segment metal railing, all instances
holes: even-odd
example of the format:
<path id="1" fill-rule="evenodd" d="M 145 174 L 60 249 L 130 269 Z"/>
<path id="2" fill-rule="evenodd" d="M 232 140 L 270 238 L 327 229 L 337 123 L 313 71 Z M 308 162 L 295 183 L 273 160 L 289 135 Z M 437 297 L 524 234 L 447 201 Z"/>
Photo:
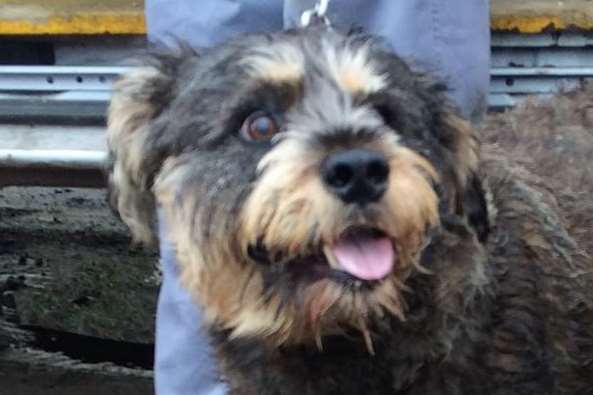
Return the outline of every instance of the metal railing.
<path id="1" fill-rule="evenodd" d="M 14 66 L 0 67 L 0 185 L 53 185 L 63 183 L 69 185 L 94 186 L 101 185 L 104 180 L 100 174 L 106 157 L 104 137 L 105 112 L 110 98 L 112 83 L 128 68 L 122 67 Z M 493 62 L 489 104 L 492 109 L 500 109 L 512 106 L 528 95 L 550 95 L 559 90 L 573 87 L 586 78 L 593 77 L 593 42 L 588 35 L 572 33 L 561 36 L 541 34 L 529 36 L 513 34 L 494 35 L 493 40 Z"/>

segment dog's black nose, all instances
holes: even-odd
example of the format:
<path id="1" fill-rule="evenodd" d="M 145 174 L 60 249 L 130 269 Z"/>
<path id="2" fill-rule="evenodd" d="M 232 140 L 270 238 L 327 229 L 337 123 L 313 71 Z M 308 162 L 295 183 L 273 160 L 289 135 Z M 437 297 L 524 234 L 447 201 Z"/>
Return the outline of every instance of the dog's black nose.
<path id="1" fill-rule="evenodd" d="M 321 175 L 324 183 L 333 193 L 346 203 L 354 203 L 363 205 L 369 203 L 379 200 L 387 189 L 389 170 L 389 166 L 384 156 L 379 153 L 363 149 L 353 149 L 335 153 L 326 158 L 321 167 Z"/>

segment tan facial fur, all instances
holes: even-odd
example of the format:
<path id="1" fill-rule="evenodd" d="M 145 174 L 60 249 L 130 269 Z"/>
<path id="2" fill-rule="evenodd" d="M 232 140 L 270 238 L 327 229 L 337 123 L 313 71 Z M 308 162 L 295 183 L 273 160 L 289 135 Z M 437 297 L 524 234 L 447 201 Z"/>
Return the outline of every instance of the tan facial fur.
<path id="1" fill-rule="evenodd" d="M 113 97 L 108 112 L 107 140 L 110 148 L 117 159 L 114 164 L 110 178 L 110 182 L 114 189 L 112 197 L 112 205 L 116 207 L 123 221 L 129 226 L 135 241 L 151 244 L 154 240 L 152 225 L 154 214 L 154 201 L 151 193 L 143 188 L 146 176 L 143 172 L 143 152 L 146 144 L 145 140 L 148 134 L 146 130 L 155 111 L 149 100 L 150 92 L 145 88 L 151 81 L 162 77 L 158 70 L 146 67 L 137 69 L 126 75 L 115 84 Z"/>
<path id="2" fill-rule="evenodd" d="M 369 57 L 369 48 L 363 45 L 355 50 L 351 48 L 337 49 L 325 42 L 321 47 L 320 59 L 322 58 L 331 78 L 345 91 L 354 96 L 376 92 L 380 90 L 386 86 L 386 77 L 379 72 Z M 253 77 L 273 83 L 291 83 L 298 84 L 303 78 L 305 74 L 305 61 L 300 50 L 290 45 L 283 43 L 264 48 L 255 49 L 252 54 L 242 61 Z"/>
<path id="3" fill-rule="evenodd" d="M 405 279 L 418 265 L 418 255 L 426 242 L 426 231 L 438 223 L 438 200 L 430 184 L 438 178 L 435 169 L 424 159 L 409 149 L 398 145 L 394 135 L 368 143 L 368 148 L 382 152 L 389 160 L 391 169 L 389 187 L 384 199 L 368 211 L 357 210 L 345 205 L 326 190 L 319 177 L 319 167 L 324 155 L 315 153 L 297 138 L 285 138 L 260 161 L 261 176 L 254 186 L 237 219 L 237 247 L 233 247 L 234 240 L 230 235 L 204 252 L 202 243 L 192 230 L 192 211 L 199 203 L 199 196 L 193 191 L 178 192 L 191 168 L 182 158 L 170 159 L 155 184 L 158 200 L 164 209 L 171 228 L 171 238 L 175 240 L 182 269 L 182 281 L 203 305 L 207 322 L 232 330 L 233 336 L 261 336 L 279 344 L 318 340 L 321 336 L 348 328 L 357 328 L 367 337 L 366 322 L 369 316 L 380 316 L 386 313 L 405 318 L 405 302 L 402 295 Z M 338 284 L 326 278 L 312 284 L 303 292 L 303 304 L 291 303 L 280 308 L 280 299 L 273 295 L 265 299 L 261 277 L 246 254 L 236 254 L 232 251 L 245 251 L 260 238 L 273 254 L 275 249 L 291 256 L 310 253 L 312 246 L 333 244 L 343 231 L 354 225 L 377 226 L 396 241 L 398 262 L 393 274 L 372 291 L 363 295 L 347 292 Z"/>

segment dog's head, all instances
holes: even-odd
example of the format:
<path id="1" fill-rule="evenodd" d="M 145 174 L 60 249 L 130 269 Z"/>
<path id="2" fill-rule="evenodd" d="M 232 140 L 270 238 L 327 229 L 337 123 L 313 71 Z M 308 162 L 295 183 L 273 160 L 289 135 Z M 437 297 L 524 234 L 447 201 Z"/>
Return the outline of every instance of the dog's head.
<path id="1" fill-rule="evenodd" d="M 443 234 L 444 222 L 457 222 L 475 242 L 484 236 L 487 225 L 484 200 L 475 174 L 478 145 L 469 126 L 447 103 L 443 87 L 410 70 L 403 61 L 362 35 L 343 35 L 328 30 L 308 29 L 267 35 L 251 35 L 197 55 L 187 51 L 175 56 L 159 56 L 152 65 L 132 72 L 118 83 L 110 111 L 109 142 L 114 157 L 111 178 L 113 202 L 138 238 L 151 239 L 153 196 L 164 211 L 180 261 L 183 282 L 203 305 L 207 322 L 229 330 L 232 336 L 259 336 L 281 343 L 306 342 L 351 326 L 365 333 L 368 321 L 390 313 L 405 320 L 406 308 L 403 292 L 410 277 L 435 269 L 424 259 L 426 248 Z"/>

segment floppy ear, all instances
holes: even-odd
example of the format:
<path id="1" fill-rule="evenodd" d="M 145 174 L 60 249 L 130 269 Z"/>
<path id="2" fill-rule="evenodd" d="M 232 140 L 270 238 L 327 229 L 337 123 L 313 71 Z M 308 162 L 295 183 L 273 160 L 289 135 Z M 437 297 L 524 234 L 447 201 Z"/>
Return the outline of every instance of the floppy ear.
<path id="1" fill-rule="evenodd" d="M 114 86 L 112 99 L 108 110 L 107 129 L 107 139 L 109 152 L 108 175 L 108 191 L 110 205 L 130 228 L 135 242 L 151 243 L 155 242 L 155 204 L 151 188 L 153 178 L 161 165 L 159 155 L 154 155 L 154 132 L 151 128 L 152 122 L 163 111 L 174 95 L 176 74 L 183 57 L 179 55 L 165 55 L 159 54 L 148 59 L 147 66 L 139 67 L 122 76 Z"/>
<path id="2" fill-rule="evenodd" d="M 480 178 L 478 174 L 479 156 L 480 144 L 471 124 L 467 121 L 456 115 L 450 113 L 445 116 L 445 125 L 451 129 L 455 137 L 454 146 L 456 165 L 456 175 L 458 186 L 458 190 L 456 200 L 456 208 L 457 214 L 464 216 L 467 220 L 469 224 L 475 231 L 478 238 L 481 242 L 485 242 L 489 233 L 490 225 L 487 201 L 484 189 Z"/>

